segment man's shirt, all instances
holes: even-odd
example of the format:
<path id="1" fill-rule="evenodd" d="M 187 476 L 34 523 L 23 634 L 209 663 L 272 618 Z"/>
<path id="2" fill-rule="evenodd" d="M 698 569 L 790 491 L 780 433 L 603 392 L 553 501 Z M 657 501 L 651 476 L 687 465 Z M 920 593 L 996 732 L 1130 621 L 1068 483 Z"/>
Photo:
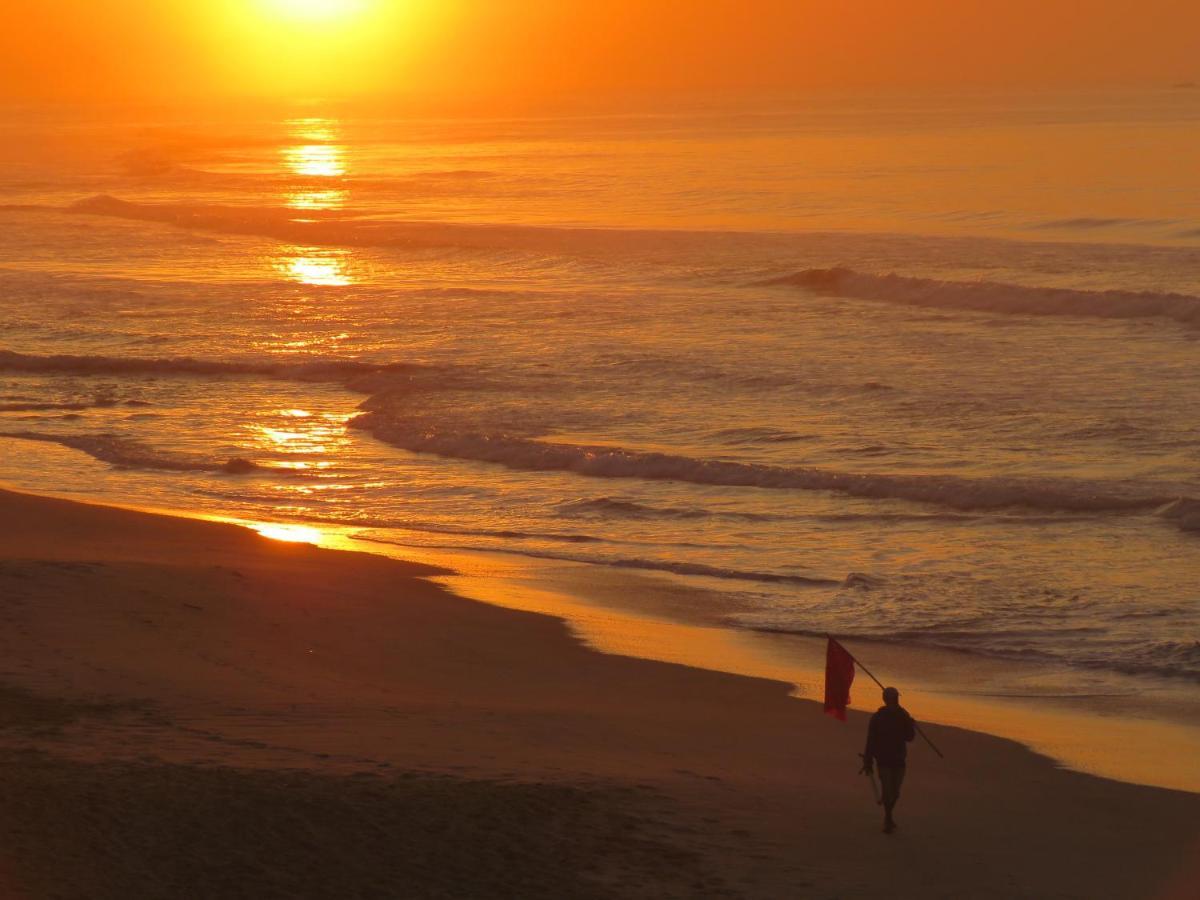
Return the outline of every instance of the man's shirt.
<path id="1" fill-rule="evenodd" d="M 915 738 L 915 725 L 913 719 L 902 707 L 884 705 L 872 716 L 869 724 L 864 759 L 866 763 L 875 762 L 882 766 L 905 766 L 907 751 L 907 744 Z"/>

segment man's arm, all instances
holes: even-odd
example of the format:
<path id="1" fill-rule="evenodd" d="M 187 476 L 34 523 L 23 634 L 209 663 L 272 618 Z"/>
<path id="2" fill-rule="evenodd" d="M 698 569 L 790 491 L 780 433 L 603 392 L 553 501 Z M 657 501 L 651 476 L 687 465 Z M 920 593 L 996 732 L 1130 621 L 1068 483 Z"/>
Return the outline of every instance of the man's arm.
<path id="1" fill-rule="evenodd" d="M 905 742 L 912 742 L 915 738 L 915 722 L 911 715 L 906 713 L 905 732 Z"/>

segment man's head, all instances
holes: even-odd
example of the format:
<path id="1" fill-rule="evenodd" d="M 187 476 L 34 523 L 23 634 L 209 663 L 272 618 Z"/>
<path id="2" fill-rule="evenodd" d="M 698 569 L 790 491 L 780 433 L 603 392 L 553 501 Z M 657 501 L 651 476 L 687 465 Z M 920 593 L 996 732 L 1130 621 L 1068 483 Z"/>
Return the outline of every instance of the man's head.
<path id="1" fill-rule="evenodd" d="M 899 690 L 890 686 L 883 689 L 882 696 L 885 704 L 891 706 L 898 705 L 899 699 Z"/>

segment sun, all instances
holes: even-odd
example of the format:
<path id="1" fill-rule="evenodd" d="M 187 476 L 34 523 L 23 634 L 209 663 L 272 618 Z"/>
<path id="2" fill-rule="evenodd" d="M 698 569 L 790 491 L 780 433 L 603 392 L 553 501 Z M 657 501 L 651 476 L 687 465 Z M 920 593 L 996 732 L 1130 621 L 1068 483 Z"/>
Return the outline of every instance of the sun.
<path id="1" fill-rule="evenodd" d="M 204 7 L 217 54 L 227 77 L 247 95 L 306 99 L 344 97 L 392 89 L 408 60 L 430 41 L 432 33 L 441 31 L 446 17 L 439 11 L 447 0 L 203 0 L 195 5 Z M 336 174 L 337 162 L 330 147 L 315 146 L 329 142 L 312 140 L 307 163 L 321 166 L 323 174 Z"/>
<path id="2" fill-rule="evenodd" d="M 268 6 L 274 14 L 292 20 L 311 22 L 326 22 L 345 19 L 363 12 L 366 6 L 366 0 L 266 0 Z"/>

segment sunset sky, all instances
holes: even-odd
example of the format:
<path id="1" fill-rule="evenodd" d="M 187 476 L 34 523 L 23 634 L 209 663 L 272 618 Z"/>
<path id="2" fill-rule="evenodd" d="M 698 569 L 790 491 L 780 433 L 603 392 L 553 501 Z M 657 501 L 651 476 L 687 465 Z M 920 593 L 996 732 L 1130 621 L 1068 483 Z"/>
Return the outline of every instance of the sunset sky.
<path id="1" fill-rule="evenodd" d="M 6 101 L 77 100 L 97 101 L 328 96 L 447 97 L 521 104 L 575 94 L 617 98 L 706 91 L 776 94 L 817 89 L 1014 87 L 1114 85 L 1155 86 L 1200 79 L 1200 5 L 1189 0 L 1008 0 L 853 0 L 353 0 L 41 0 L 9 7 L 0 36 L 0 94 Z"/>

